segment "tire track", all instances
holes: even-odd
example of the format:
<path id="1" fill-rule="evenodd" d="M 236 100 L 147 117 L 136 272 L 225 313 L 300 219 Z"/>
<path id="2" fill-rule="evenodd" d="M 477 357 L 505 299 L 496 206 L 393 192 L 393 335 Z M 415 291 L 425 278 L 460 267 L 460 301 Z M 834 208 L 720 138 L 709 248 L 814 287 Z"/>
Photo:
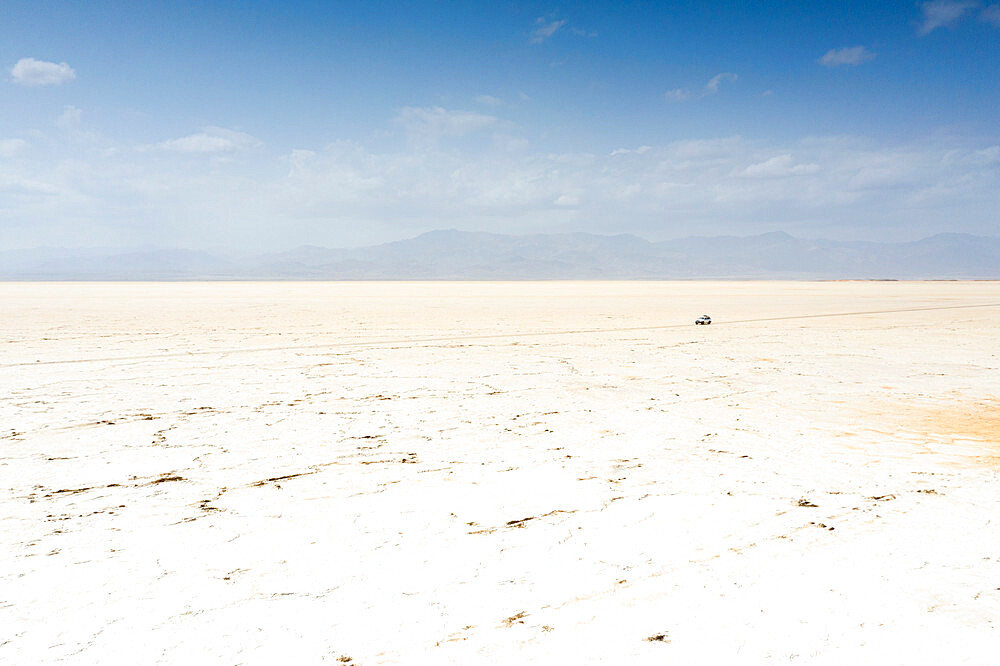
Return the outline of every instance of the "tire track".
<path id="1" fill-rule="evenodd" d="M 185 352 L 168 352 L 159 354 L 73 359 L 66 359 L 0 364 L 0 368 L 89 363 L 144 361 L 171 358 L 260 353 L 265 352 L 391 346 L 402 348 L 432 344 L 473 341 L 515 339 L 554 336 L 646 331 L 689 328 L 692 323 L 649 326 L 577 329 L 515 333 L 503 333 L 440 337 L 391 339 L 282 346 L 189 351 Z M 1000 303 L 941 306 L 797 315 L 712 322 L 714 326 L 821 318 L 845 317 L 931 311 L 1000 307 Z"/>

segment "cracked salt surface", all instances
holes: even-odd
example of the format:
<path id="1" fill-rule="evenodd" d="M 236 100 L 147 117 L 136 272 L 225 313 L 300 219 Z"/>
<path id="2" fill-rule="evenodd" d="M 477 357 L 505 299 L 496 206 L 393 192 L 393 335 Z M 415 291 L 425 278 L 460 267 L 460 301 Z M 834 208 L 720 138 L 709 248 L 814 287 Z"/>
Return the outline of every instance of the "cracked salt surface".
<path id="1" fill-rule="evenodd" d="M 997 283 L 617 283 L 444 283 L 0 284 L 4 343 L 0 348 L 0 627 L 0 663 L 84 663 L 759 663 L 797 659 L 810 663 L 990 663 L 1000 651 L 1000 463 L 1000 379 L 996 343 L 1000 308 L 915 309 L 1000 302 Z M 779 321 L 751 320 L 840 311 L 866 315 Z M 711 328 L 680 325 L 705 309 L 714 313 Z"/>

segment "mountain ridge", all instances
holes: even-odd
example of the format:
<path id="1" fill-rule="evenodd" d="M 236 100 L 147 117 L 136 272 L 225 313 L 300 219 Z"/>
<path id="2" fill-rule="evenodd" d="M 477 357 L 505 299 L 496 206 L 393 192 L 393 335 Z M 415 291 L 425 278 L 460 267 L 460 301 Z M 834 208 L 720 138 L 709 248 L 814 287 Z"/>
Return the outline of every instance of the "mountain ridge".
<path id="1" fill-rule="evenodd" d="M 224 258 L 203 250 L 169 249 L 40 248 L 0 251 L 0 280 L 295 280 L 424 280 L 638 279 L 1000 279 L 1000 238 L 947 232 L 918 240 L 897 243 L 803 239 L 778 231 L 749 236 L 695 236 L 655 242 L 630 234 L 599 235 L 582 232 L 518 235 L 440 229 L 406 239 L 358 248 L 328 248 L 310 245 L 238 259 Z"/>

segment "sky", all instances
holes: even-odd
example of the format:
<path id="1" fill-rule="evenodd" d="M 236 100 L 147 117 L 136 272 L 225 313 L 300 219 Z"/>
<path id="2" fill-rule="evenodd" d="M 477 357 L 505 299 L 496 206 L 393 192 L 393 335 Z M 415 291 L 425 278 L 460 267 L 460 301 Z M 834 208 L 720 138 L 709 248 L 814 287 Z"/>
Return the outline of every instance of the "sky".
<path id="1" fill-rule="evenodd" d="M 654 241 L 694 235 L 747 235 L 780 230 L 808 239 L 909 241 L 945 231 L 1000 236 L 1000 3 L 971 0 L 915 2 L 348 2 L 63 2 L 6 0 L 0 18 L 0 250 L 36 247 L 167 247 L 257 252 L 304 246 L 350 247 L 403 239 L 437 228 L 504 233 L 632 233 Z"/>

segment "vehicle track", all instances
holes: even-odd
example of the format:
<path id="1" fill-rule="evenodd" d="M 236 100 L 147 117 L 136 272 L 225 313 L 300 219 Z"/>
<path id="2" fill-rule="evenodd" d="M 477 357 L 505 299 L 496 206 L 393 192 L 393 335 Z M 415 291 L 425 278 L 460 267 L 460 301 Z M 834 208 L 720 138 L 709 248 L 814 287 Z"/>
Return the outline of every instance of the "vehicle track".
<path id="1" fill-rule="evenodd" d="M 190 351 L 186 352 L 168 352 L 159 354 L 73 359 L 64 359 L 0 364 L 0 368 L 86 363 L 141 361 L 157 359 L 200 356 L 240 354 L 279 351 L 389 346 L 400 348 L 429 344 L 481 340 L 496 340 L 552 336 L 659 330 L 683 328 L 692 326 L 686 323 L 648 326 L 578 329 L 513 333 L 501 333 L 443 337 L 389 339 L 300 345 Z M 807 319 L 889 314 L 912 312 L 1000 307 L 1000 303 L 975 304 L 831 313 L 809 314 L 712 322 L 712 326 Z"/>

